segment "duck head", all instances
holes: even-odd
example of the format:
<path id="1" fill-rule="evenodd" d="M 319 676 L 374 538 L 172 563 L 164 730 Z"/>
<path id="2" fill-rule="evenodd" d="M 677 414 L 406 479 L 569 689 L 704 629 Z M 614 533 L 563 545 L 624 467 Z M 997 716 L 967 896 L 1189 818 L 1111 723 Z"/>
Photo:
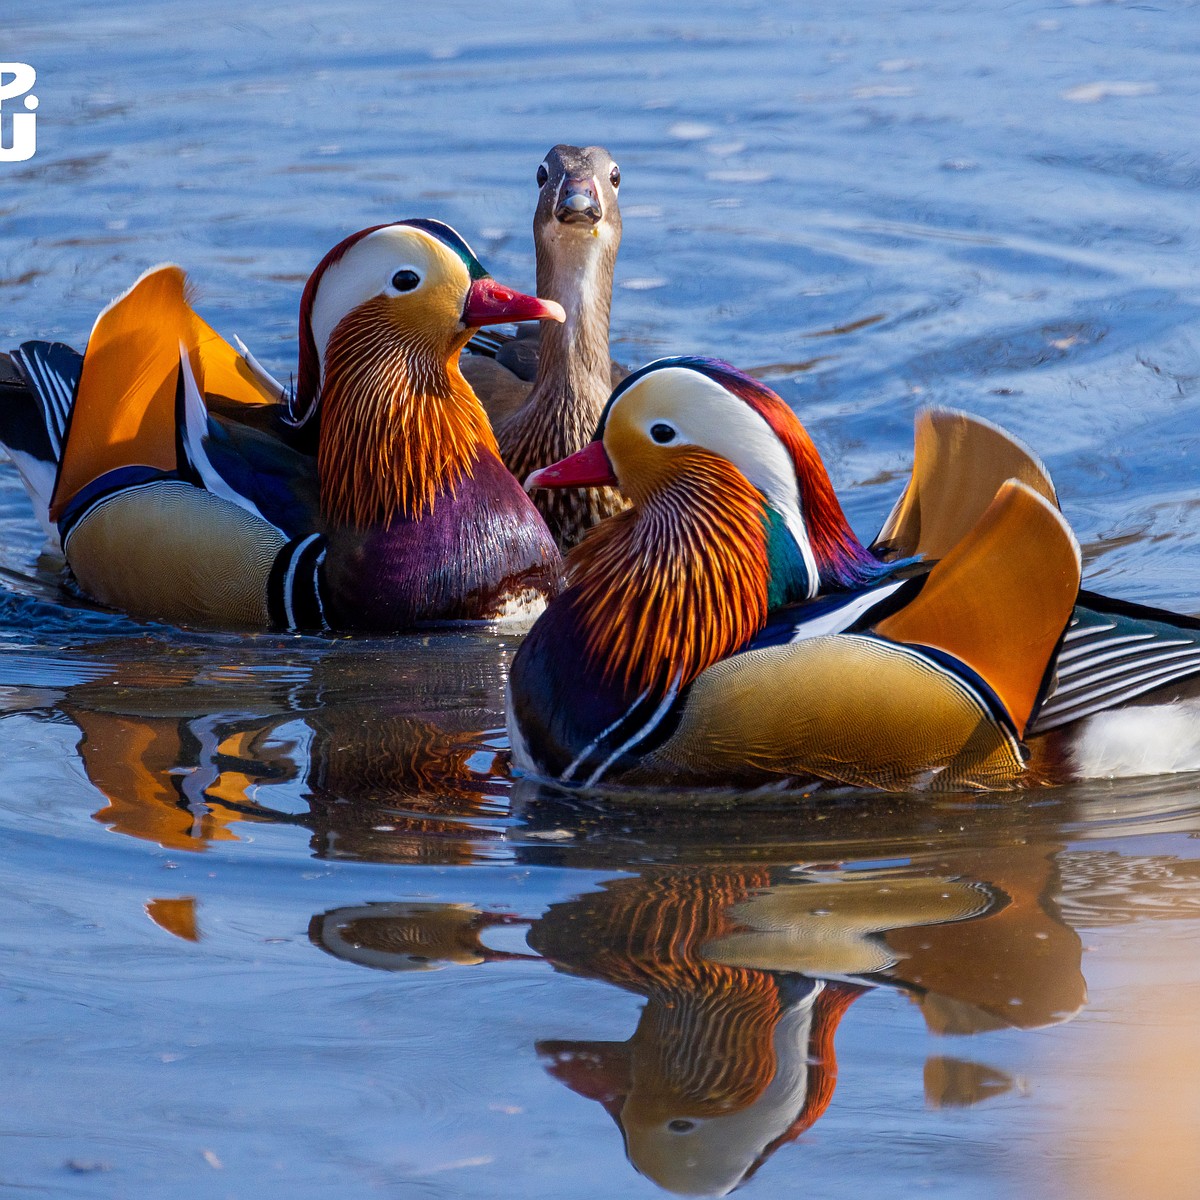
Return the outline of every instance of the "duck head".
<path id="1" fill-rule="evenodd" d="M 360 525 L 384 524 L 394 516 L 417 517 L 470 466 L 480 445 L 495 451 L 495 441 L 481 406 L 458 370 L 457 355 L 476 329 L 488 324 L 533 320 L 564 320 L 561 306 L 508 289 L 491 278 L 463 239 L 451 227 L 432 220 L 409 220 L 363 230 L 340 242 L 318 264 L 303 292 L 300 317 L 300 361 L 294 410 L 301 425 L 319 411 L 318 461 L 323 512 L 333 522 Z"/>
<path id="2" fill-rule="evenodd" d="M 628 1157 L 638 1171 L 672 1194 L 724 1197 L 744 1184 L 779 1147 L 796 1139 L 823 1115 L 833 1097 L 837 1071 L 833 1037 L 839 1021 L 862 989 L 794 976 L 790 978 L 755 972 L 733 973 L 733 994 L 720 997 L 689 995 L 672 998 L 684 1013 L 654 1012 L 657 998 L 652 996 L 635 1035 L 631 1087 L 618 1116 Z M 681 1078 L 680 1067 L 690 1071 L 692 1079 Z"/>
<path id="3" fill-rule="evenodd" d="M 581 634 L 585 654 L 626 692 L 656 694 L 686 685 L 707 667 L 737 650 L 761 629 L 771 608 L 817 595 L 820 590 L 865 586 L 888 569 L 860 544 L 849 527 L 815 447 L 794 414 L 771 390 L 727 364 L 706 359 L 674 358 L 657 361 L 628 377 L 612 394 L 593 441 L 581 451 L 528 477 L 526 488 L 618 485 L 632 502 L 632 509 L 599 525 L 572 552 L 567 565 L 568 590 L 560 602 Z"/>
<path id="4" fill-rule="evenodd" d="M 860 543 L 849 526 L 822 461 L 805 428 L 784 402 L 763 384 L 726 363 L 706 358 L 677 357 L 659 360 L 632 374 L 612 393 L 592 442 L 578 453 L 530 475 L 526 488 L 619 485 L 640 512 L 667 506 L 680 519 L 695 518 L 692 501 L 703 477 L 715 491 L 750 488 L 763 512 L 770 563 L 768 607 L 810 597 L 824 591 L 853 589 L 870 583 L 886 568 Z"/>
<path id="5" fill-rule="evenodd" d="M 606 149 L 596 146 L 582 148 L 560 143 L 551 149 L 537 169 L 535 177 L 540 193 L 534 220 L 535 239 L 564 233 L 568 230 L 594 241 L 620 240 L 621 220 L 617 197 L 621 179 L 620 169 Z"/>
<path id="6" fill-rule="evenodd" d="M 555 297 L 564 305 L 567 317 L 562 335 L 569 340 L 581 334 L 592 338 L 608 372 L 608 324 L 613 270 L 622 230 L 618 196 L 621 171 L 607 150 L 599 146 L 577 147 L 560 143 L 551 149 L 535 172 L 539 195 L 532 224 L 537 256 L 538 294 Z"/>

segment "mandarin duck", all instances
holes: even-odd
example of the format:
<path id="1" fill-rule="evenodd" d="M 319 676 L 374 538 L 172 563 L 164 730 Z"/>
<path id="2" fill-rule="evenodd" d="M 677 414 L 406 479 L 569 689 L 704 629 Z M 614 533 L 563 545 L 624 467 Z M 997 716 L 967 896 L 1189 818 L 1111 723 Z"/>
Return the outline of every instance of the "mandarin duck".
<path id="1" fill-rule="evenodd" d="M 313 944 L 339 959 L 379 971 L 406 972 L 540 959 L 565 975 L 616 987 L 643 999 L 635 1029 L 625 1041 L 555 1037 L 535 1044 L 550 1074 L 577 1094 L 600 1104 L 618 1127 L 631 1165 L 665 1189 L 682 1194 L 725 1195 L 742 1185 L 780 1148 L 806 1133 L 827 1111 L 837 1084 L 836 1030 L 853 1002 L 874 987 L 892 987 L 915 1002 L 932 1032 L 965 1034 L 1060 1023 L 1073 1017 L 1085 1001 L 1079 939 L 1047 902 L 1057 863 L 1044 844 L 1005 847 L 1002 852 L 955 851 L 945 863 L 927 863 L 928 840 L 907 835 L 892 843 L 895 859 L 911 849 L 915 861 L 905 867 L 844 868 L 814 863 L 645 866 L 550 906 L 537 918 L 487 912 L 465 903 L 377 902 L 318 913 L 308 925 Z M 1010 1076 L 940 1057 L 926 1063 L 926 1095 L 930 1104 L 959 1106 L 978 1102 L 1012 1085 Z M 531 955 L 492 948 L 493 930 L 524 926 Z M 1039 953 L 1022 952 L 1037 937 Z"/>
<path id="2" fill-rule="evenodd" d="M 543 961 L 572 976 L 609 983 L 645 998 L 636 1032 L 627 1042 L 540 1040 L 535 1044 L 551 1075 L 581 1096 L 600 1101 L 622 1132 L 629 1160 L 639 1172 L 671 1191 L 724 1196 L 781 1146 L 795 1139 L 821 1117 L 833 1096 L 837 1070 L 832 1038 L 843 1015 L 866 988 L 856 983 L 771 974 L 712 961 L 703 943 L 728 928 L 727 909 L 773 879 L 766 867 L 738 871 L 680 868 L 601 883 L 601 889 L 553 906 L 538 919 L 484 911 L 463 903 L 376 902 L 317 913 L 309 923 L 309 940 L 331 956 L 366 968 L 401 973 L 519 961 Z M 537 954 L 497 950 L 483 940 L 493 929 L 528 925 L 527 943 Z"/>
<path id="3" fill-rule="evenodd" d="M 938 490 L 937 453 L 953 465 L 952 436 L 918 454 L 913 481 L 873 551 L 854 537 L 810 437 L 791 410 L 764 385 L 721 362 L 681 357 L 653 362 L 617 387 L 587 448 L 529 477 L 527 487 L 587 486 L 618 481 L 634 507 L 600 526 L 568 558 L 566 589 L 539 619 L 512 663 L 507 719 L 515 763 L 526 772 L 574 784 L 754 784 L 797 778 L 892 790 L 1005 788 L 1087 777 L 1200 767 L 1200 739 L 1191 713 L 1168 722 L 1141 706 L 1169 704 L 1195 693 L 1200 682 L 1200 621 L 1080 593 L 1080 554 L 1042 470 L 1000 431 L 980 422 L 973 436 L 1002 448 L 988 476 L 950 503 Z M 952 433 L 956 422 L 930 418 L 925 427 Z"/>
<path id="4" fill-rule="evenodd" d="M 627 1041 L 561 1040 L 538 1042 L 551 1074 L 580 1095 L 599 1102 L 620 1129 L 626 1155 L 638 1171 L 675 1194 L 724 1196 L 741 1186 L 781 1147 L 801 1136 L 823 1116 L 833 1097 L 839 1071 L 833 1036 L 850 1005 L 871 987 L 893 985 L 922 1000 L 932 990 L 888 943 L 893 936 L 936 947 L 966 977 L 993 960 L 961 962 L 946 951 L 967 931 L 987 924 L 1009 906 L 1007 896 L 972 878 L 891 870 L 809 870 L 796 863 L 782 869 L 751 865 L 649 867 L 557 904 L 532 924 L 526 941 L 557 969 L 580 978 L 600 980 L 646 998 L 635 1031 Z M 968 995 L 988 987 L 990 973 L 980 987 L 964 979 Z M 1046 970 L 1044 955 L 1024 955 Z M 939 955 L 928 952 L 920 961 L 927 968 Z M 1000 941 L 1006 957 L 1013 957 L 1013 945 Z"/>
<path id="5" fill-rule="evenodd" d="M 191 309 L 179 267 L 154 268 L 100 314 L 83 357 L 60 345 L 27 342 L 13 356 L 30 391 L 9 388 L 0 435 L 80 588 L 93 599 L 139 616 L 222 627 L 399 631 L 432 622 L 525 618 L 558 588 L 559 553 L 540 516 L 504 465 L 485 413 L 458 368 L 459 351 L 476 329 L 494 322 L 563 319 L 560 306 L 511 291 L 491 279 L 461 236 L 441 222 L 411 219 L 362 230 L 330 249 L 308 280 L 301 302 L 298 390 L 289 400 L 249 354 L 236 352 Z"/>
<path id="6" fill-rule="evenodd" d="M 508 338 L 489 332 L 471 345 L 484 354 L 464 357 L 463 370 L 489 413 L 505 463 L 519 479 L 583 447 L 590 439 L 612 388 L 628 373 L 609 357 L 609 324 L 614 270 L 622 229 L 618 198 L 620 170 L 604 147 L 553 146 L 537 169 L 538 198 L 533 223 L 538 295 L 558 301 L 566 312 L 566 322 L 541 330 L 539 335 Z M 563 550 L 575 544 L 589 527 L 626 507 L 617 489 L 607 487 L 543 493 L 534 500 Z"/>

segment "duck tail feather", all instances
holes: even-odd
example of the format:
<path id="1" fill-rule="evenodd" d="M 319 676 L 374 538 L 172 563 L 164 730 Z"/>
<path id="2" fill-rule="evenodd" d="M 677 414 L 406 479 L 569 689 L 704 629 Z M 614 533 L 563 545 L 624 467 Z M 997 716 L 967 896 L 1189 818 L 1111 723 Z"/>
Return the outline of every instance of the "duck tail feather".
<path id="1" fill-rule="evenodd" d="M 52 460 L 56 463 L 60 459 L 68 421 L 82 370 L 83 356 L 65 344 L 29 340 L 12 353 L 11 358 L 36 402 L 41 416 L 40 424 L 45 433 Z"/>
<path id="2" fill-rule="evenodd" d="M 1002 485 L 973 528 L 935 564 L 917 598 L 874 626 L 874 632 L 893 641 L 929 647 L 960 660 L 985 681 L 1007 710 L 1019 735 L 1024 735 L 1045 693 L 1048 676 L 1074 608 L 1080 585 L 1080 549 L 1058 509 L 1042 494 L 1015 478 Z"/>
<path id="3" fill-rule="evenodd" d="M 0 443 L 15 466 L 32 503 L 35 514 L 53 548 L 58 543 L 57 531 L 49 516 L 50 501 L 54 488 L 67 427 L 83 358 L 71 348 L 60 343 L 26 342 L 10 356 L 0 356 Z"/>
<path id="4" fill-rule="evenodd" d="M 910 481 L 885 522 L 872 548 L 891 557 L 916 556 L 939 559 L 968 533 L 1007 479 L 1017 479 L 1057 507 L 1056 493 L 1046 467 L 1031 450 L 1005 430 L 983 418 L 957 410 L 933 408 L 919 412 L 915 424 L 913 469 Z"/>

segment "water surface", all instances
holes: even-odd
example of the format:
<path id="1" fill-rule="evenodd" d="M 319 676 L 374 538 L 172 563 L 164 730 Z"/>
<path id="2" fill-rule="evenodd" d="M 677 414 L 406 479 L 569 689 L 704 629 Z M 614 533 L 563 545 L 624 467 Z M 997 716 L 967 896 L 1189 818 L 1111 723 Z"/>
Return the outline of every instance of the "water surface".
<path id="1" fill-rule="evenodd" d="M 174 630 L 94 610 L 57 588 L 14 471 L 0 466 L 0 1037 L 9 1085 L 0 1106 L 0 1194 L 70 1196 L 648 1196 L 677 1192 L 878 1197 L 1192 1196 L 1198 1161 L 1200 794 L 1195 777 L 1094 784 L 995 800 L 786 796 L 715 808 L 587 805 L 507 776 L 500 726 L 512 638 L 460 633 L 397 639 L 244 637 Z M 189 269 L 203 315 L 286 377 L 294 368 L 295 305 L 306 274 L 332 242 L 364 225 L 420 214 L 452 222 L 501 281 L 530 289 L 535 166 L 553 142 L 605 143 L 621 163 L 624 234 L 614 305 L 614 351 L 633 364 L 663 353 L 703 352 L 762 367 L 811 428 L 859 533 L 872 536 L 906 478 L 914 411 L 928 403 L 965 407 L 1010 427 L 1045 457 L 1085 550 L 1090 585 L 1135 600 L 1200 610 L 1200 514 L 1196 510 L 1198 330 L 1197 8 L 1183 4 L 845 4 L 525 5 L 515 14 L 464 6 L 106 4 L 18 1 L 7 9 L 4 56 L 38 67 L 39 153 L 27 164 L 0 164 L 0 345 L 35 336 L 84 343 L 96 311 L 151 264 L 172 259 Z"/>

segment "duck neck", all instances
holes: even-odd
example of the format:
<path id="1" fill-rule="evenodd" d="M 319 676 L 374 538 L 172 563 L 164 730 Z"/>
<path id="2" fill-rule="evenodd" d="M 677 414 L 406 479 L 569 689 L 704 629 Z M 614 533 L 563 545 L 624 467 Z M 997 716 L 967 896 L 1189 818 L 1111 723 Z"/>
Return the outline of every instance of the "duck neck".
<path id="1" fill-rule="evenodd" d="M 462 479 L 470 476 L 481 454 L 498 452 L 485 412 L 458 368 L 458 345 L 449 353 L 416 343 L 365 304 L 340 322 L 329 339 L 324 362 L 318 466 L 322 515 L 329 525 L 366 529 L 383 527 L 398 519 L 416 520 L 431 511 L 440 496 L 454 495 Z"/>
<path id="2" fill-rule="evenodd" d="M 885 563 L 859 541 L 846 517 L 822 462 L 811 442 L 806 439 L 807 445 L 803 450 L 793 452 L 797 467 L 798 482 L 807 533 L 818 573 L 816 593 L 858 590 L 870 586 L 894 569 L 896 564 Z M 786 599 L 799 599 L 803 596 L 793 596 Z"/>
<path id="3" fill-rule="evenodd" d="M 531 464 L 531 468 L 577 449 L 592 436 L 611 390 L 611 362 L 609 348 L 609 326 L 615 252 L 606 232 L 593 239 L 574 230 L 556 229 L 544 236 L 587 240 L 582 253 L 564 254 L 561 248 L 538 247 L 537 295 L 556 300 L 564 307 L 565 322 L 542 324 L 538 373 L 520 418 L 525 431 L 522 440 L 537 446 L 544 462 Z"/>
<path id="4" fill-rule="evenodd" d="M 650 496 L 636 508 L 603 523 L 573 551 L 568 561 L 568 590 L 561 603 L 572 610 L 582 655 L 590 672 L 598 671 L 606 684 L 617 687 L 627 699 L 659 699 L 690 684 L 705 669 L 741 648 L 766 622 L 769 579 L 766 510 L 760 493 L 721 459 L 699 450 L 689 452 L 686 481 Z"/>

